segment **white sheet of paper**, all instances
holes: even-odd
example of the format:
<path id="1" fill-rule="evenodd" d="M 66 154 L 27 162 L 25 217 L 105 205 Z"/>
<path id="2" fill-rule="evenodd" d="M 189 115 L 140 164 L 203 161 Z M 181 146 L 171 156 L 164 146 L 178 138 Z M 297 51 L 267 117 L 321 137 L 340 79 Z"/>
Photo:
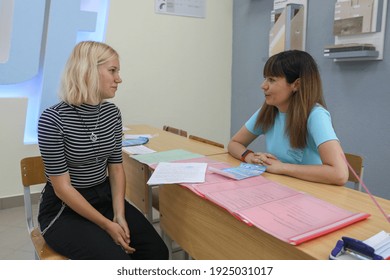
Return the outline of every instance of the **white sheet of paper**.
<path id="1" fill-rule="evenodd" d="M 156 152 L 156 151 L 149 148 L 143 145 L 136 145 L 138 146 L 133 146 L 123 147 L 122 149 L 126 152 L 130 154 L 135 155 L 148 154 Z"/>
<path id="2" fill-rule="evenodd" d="M 136 139 L 140 137 L 151 138 L 153 138 L 153 135 L 149 134 L 124 134 L 124 139 Z"/>
<path id="3" fill-rule="evenodd" d="M 207 163 L 180 163 L 160 162 L 151 176 L 147 183 L 149 185 L 169 184 L 174 183 L 200 183 L 205 182 L 205 176 L 207 167 Z"/>
<path id="4" fill-rule="evenodd" d="M 377 234 L 364 241 L 364 243 L 365 243 L 369 245 L 373 248 L 375 249 L 375 253 L 385 258 L 390 257 L 390 234 L 384 231 L 382 231 Z"/>

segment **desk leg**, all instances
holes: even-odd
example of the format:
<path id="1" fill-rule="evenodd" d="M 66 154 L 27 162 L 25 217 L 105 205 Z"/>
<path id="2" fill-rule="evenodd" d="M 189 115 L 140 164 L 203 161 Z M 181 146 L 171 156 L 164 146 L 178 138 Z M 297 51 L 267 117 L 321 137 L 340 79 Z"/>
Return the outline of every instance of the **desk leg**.
<path id="1" fill-rule="evenodd" d="M 147 218 L 149 221 L 149 222 L 153 223 L 153 208 L 152 204 L 153 200 L 152 191 L 153 186 L 147 186 L 148 191 L 147 208 Z"/>
<path id="2" fill-rule="evenodd" d="M 170 260 L 173 259 L 173 253 L 181 251 L 183 251 L 184 256 L 184 260 L 192 260 L 192 257 L 185 251 L 180 248 L 180 246 L 174 248 L 173 243 L 174 245 L 174 241 L 169 237 L 169 235 L 164 232 L 165 231 L 161 229 L 161 236 L 167 247 L 169 252 L 169 258 Z"/>

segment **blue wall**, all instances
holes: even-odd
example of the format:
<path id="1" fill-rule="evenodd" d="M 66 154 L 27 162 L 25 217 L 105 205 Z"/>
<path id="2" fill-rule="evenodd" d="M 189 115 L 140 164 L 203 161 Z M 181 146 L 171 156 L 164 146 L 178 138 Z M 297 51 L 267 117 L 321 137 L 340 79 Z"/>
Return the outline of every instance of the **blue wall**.
<path id="1" fill-rule="evenodd" d="M 326 102 L 334 123 L 335 129 L 345 152 L 359 154 L 364 157 L 365 165 L 364 181 L 373 194 L 390 199 L 390 89 L 389 85 L 390 77 L 390 28 L 389 11 L 387 11 L 386 36 L 384 50 L 384 61 L 336 62 L 323 57 L 323 47 L 334 43 L 334 38 L 332 34 L 334 7 L 335 1 L 310 0 L 308 11 L 306 49 L 316 60 L 319 66 L 322 78 Z M 262 81 L 262 68 L 268 57 L 268 38 L 273 1 L 251 0 L 234 0 L 233 31 L 232 106 L 231 135 L 235 133 L 247 119 L 264 102 L 263 93 L 259 86 Z M 251 147 L 257 150 L 264 150 L 264 143 L 258 139 Z"/>

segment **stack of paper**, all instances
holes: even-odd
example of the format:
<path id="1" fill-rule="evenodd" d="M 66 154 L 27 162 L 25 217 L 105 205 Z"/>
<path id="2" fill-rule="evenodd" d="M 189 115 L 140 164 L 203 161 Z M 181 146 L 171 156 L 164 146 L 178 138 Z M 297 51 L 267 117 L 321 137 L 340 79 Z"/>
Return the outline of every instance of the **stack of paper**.
<path id="1" fill-rule="evenodd" d="M 375 250 L 375 254 L 382 256 L 385 260 L 390 258 L 390 234 L 384 231 L 382 231 L 377 234 L 364 241 L 364 243 L 365 243 L 370 246 Z"/>
<path id="2" fill-rule="evenodd" d="M 205 182 L 205 178 L 207 163 L 178 163 L 164 162 L 160 162 L 155 169 L 147 183 L 147 184 L 152 185 L 170 184 L 177 183 L 198 183 Z"/>

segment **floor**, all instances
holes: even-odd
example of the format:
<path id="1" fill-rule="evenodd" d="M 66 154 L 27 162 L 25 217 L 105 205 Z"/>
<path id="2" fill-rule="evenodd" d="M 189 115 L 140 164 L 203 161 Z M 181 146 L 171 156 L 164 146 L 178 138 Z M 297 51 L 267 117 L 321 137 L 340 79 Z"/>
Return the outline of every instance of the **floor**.
<path id="1" fill-rule="evenodd" d="M 0 210 L 0 260 L 29 260 L 34 259 L 34 250 L 28 235 L 27 227 L 25 218 L 24 207 L 15 207 Z M 33 210 L 35 214 L 38 208 L 35 206 Z"/>
<path id="2" fill-rule="evenodd" d="M 34 260 L 34 250 L 28 235 L 26 222 L 25 218 L 24 207 L 17 207 L 0 210 L 0 260 Z M 184 255 L 183 251 L 178 251 L 173 254 L 172 258 L 178 260 L 184 259 Z M 33 211 L 35 218 L 38 209 L 37 205 L 34 204 Z M 158 223 L 155 223 L 156 230 L 160 231 Z"/>

